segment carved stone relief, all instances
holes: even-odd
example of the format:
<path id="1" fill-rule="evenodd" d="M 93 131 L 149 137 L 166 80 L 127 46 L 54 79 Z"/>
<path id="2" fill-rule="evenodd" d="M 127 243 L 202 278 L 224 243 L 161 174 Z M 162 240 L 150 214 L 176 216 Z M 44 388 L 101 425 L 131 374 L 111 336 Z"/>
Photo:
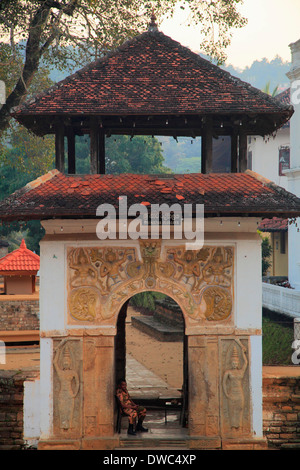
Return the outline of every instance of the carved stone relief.
<path id="1" fill-rule="evenodd" d="M 229 338 L 221 340 L 221 374 L 220 378 L 222 430 L 224 434 L 231 437 L 250 434 L 250 410 L 249 365 L 248 339 Z"/>
<path id="2" fill-rule="evenodd" d="M 64 340 L 54 342 L 53 373 L 54 394 L 53 413 L 55 434 L 70 436 L 81 431 L 81 419 L 80 410 L 81 406 L 82 368 L 82 345 L 80 339 L 62 339 Z"/>
<path id="3" fill-rule="evenodd" d="M 164 293 L 173 298 L 190 318 L 200 322 L 218 322 L 230 319 L 233 308 L 233 291 L 234 251 L 233 247 L 219 247 L 207 246 L 198 251 L 186 250 L 184 246 L 162 246 L 162 240 L 140 240 L 136 247 L 127 248 L 121 247 L 99 247 L 69 248 L 68 253 L 68 304 L 69 322 L 74 323 L 88 322 L 98 324 L 103 323 L 118 314 L 121 305 L 135 293 L 147 290 L 156 290 Z"/>

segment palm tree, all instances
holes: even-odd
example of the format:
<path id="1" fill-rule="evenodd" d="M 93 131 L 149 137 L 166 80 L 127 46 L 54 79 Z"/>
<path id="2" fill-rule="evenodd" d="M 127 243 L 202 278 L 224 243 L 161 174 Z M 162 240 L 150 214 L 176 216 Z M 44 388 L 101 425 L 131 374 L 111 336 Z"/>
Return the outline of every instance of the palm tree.
<path id="1" fill-rule="evenodd" d="M 270 90 L 270 84 L 271 82 L 269 81 L 262 90 L 265 93 L 272 96 L 273 97 L 275 97 L 277 95 L 278 89 L 278 84 L 274 89 L 272 93 Z"/>

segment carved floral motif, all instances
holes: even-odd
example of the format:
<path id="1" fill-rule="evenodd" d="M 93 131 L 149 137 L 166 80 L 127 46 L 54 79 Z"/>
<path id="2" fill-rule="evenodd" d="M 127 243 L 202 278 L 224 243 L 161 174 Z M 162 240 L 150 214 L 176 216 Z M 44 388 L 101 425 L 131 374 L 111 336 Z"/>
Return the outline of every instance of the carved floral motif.
<path id="1" fill-rule="evenodd" d="M 234 268 L 233 247 L 217 247 L 207 246 L 198 251 L 186 250 L 184 246 L 165 246 L 162 250 L 162 240 L 140 240 L 136 247 L 124 248 L 116 246 L 112 247 L 70 248 L 68 254 L 68 307 L 71 320 L 77 322 L 92 322 L 99 323 L 116 315 L 124 301 L 139 292 L 147 290 L 157 290 L 171 296 L 181 307 L 186 314 L 195 320 L 204 321 L 224 321 L 231 317 L 233 305 L 233 272 Z"/>

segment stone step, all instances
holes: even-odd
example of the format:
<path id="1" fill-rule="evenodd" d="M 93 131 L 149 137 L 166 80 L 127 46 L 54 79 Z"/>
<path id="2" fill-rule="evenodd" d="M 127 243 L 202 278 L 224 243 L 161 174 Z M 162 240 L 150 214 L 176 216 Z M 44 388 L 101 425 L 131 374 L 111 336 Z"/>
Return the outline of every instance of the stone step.
<path id="1" fill-rule="evenodd" d="M 22 449 L 22 446 L 18 445 L 10 444 L 12 445 L 8 444 L 7 445 L 5 444 L 1 444 L 0 447 L 0 451 L 13 450 L 18 450 Z"/>
<path id="2" fill-rule="evenodd" d="M 172 342 L 177 341 L 183 341 L 184 332 L 182 328 L 174 326 L 174 327 L 165 324 L 154 319 L 152 316 L 141 315 L 138 317 L 131 317 L 132 325 L 138 329 L 142 332 L 147 334 L 155 338 L 160 341 Z"/>
<path id="3" fill-rule="evenodd" d="M 188 449 L 187 443 L 185 439 L 167 438 L 152 438 L 154 437 L 146 438 L 139 438 L 131 437 L 129 438 L 120 438 L 120 448 L 125 449 L 141 449 L 150 448 L 154 449 L 158 448 L 163 449 Z"/>
<path id="4" fill-rule="evenodd" d="M 299 441 L 295 441 L 295 442 L 286 443 L 281 445 L 280 448 L 282 450 L 300 450 L 300 443 Z"/>

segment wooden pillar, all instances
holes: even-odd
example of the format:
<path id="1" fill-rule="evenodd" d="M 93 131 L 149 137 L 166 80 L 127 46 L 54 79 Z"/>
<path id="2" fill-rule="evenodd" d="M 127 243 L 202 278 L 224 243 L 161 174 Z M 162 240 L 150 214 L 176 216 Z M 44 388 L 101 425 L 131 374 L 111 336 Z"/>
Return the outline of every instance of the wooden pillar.
<path id="1" fill-rule="evenodd" d="M 91 168 L 91 174 L 105 174 L 105 133 L 103 129 L 100 129 L 98 120 L 93 116 L 90 121 L 90 146 Z"/>
<path id="2" fill-rule="evenodd" d="M 91 174 L 97 174 L 99 173 L 99 169 L 98 165 L 99 161 L 98 159 L 99 147 L 99 136 L 97 119 L 93 117 L 90 120 L 90 164 Z"/>
<path id="3" fill-rule="evenodd" d="M 63 122 L 61 122 L 57 124 L 55 131 L 55 163 L 56 169 L 63 173 L 64 173 L 64 162 L 65 158 L 64 151 L 64 126 Z"/>
<path id="4" fill-rule="evenodd" d="M 240 131 L 239 134 L 239 172 L 245 172 L 247 169 L 247 135 L 244 131 Z"/>
<path id="5" fill-rule="evenodd" d="M 201 159 L 201 172 L 205 174 L 208 173 L 212 172 L 213 148 L 212 124 L 212 122 L 211 118 L 207 118 L 202 135 L 201 140 L 202 149 L 201 154 L 202 154 Z"/>
<path id="6" fill-rule="evenodd" d="M 238 134 L 236 129 L 234 129 L 231 135 L 231 173 L 237 173 L 238 169 Z"/>
<path id="7" fill-rule="evenodd" d="M 68 131 L 68 136 L 67 134 L 68 142 L 68 173 L 71 174 L 75 174 L 76 172 L 76 160 L 75 155 L 76 157 L 75 142 L 75 136 L 74 132 L 72 128 L 71 127 Z"/>
<path id="8" fill-rule="evenodd" d="M 101 130 L 100 128 L 99 135 L 98 159 L 99 163 L 99 173 L 101 174 L 105 174 L 105 133 L 102 128 Z"/>

